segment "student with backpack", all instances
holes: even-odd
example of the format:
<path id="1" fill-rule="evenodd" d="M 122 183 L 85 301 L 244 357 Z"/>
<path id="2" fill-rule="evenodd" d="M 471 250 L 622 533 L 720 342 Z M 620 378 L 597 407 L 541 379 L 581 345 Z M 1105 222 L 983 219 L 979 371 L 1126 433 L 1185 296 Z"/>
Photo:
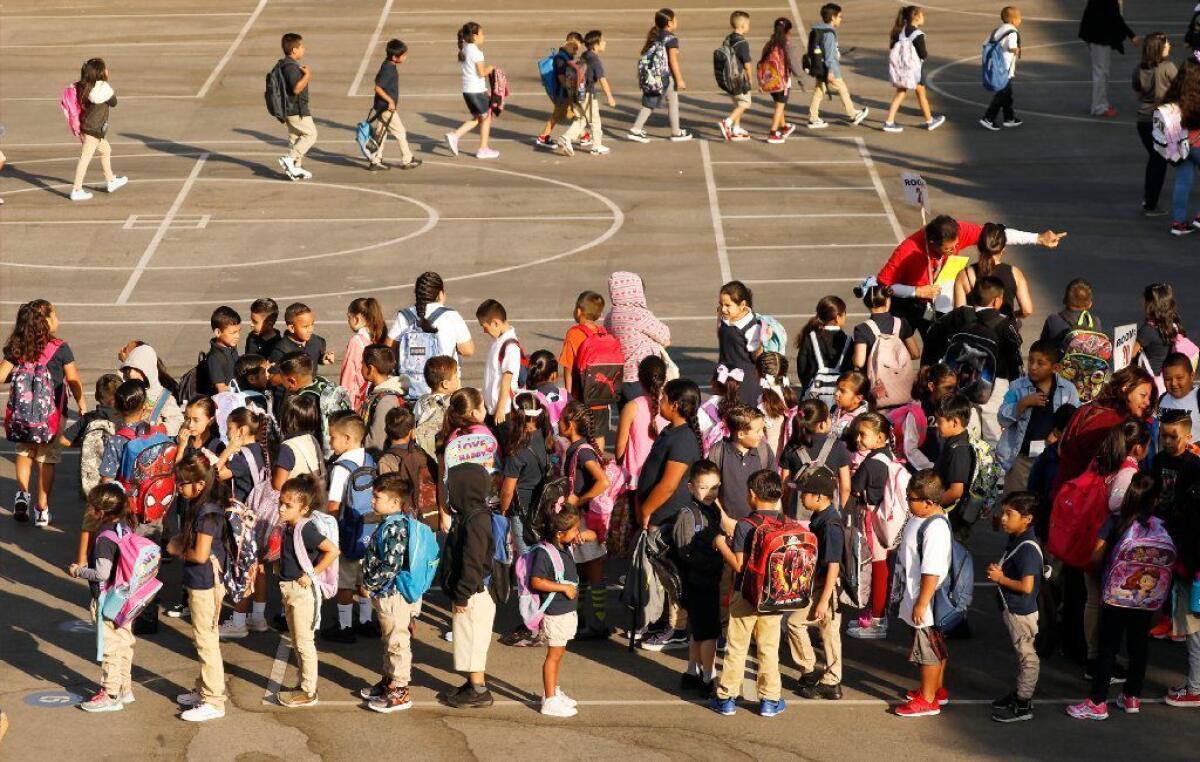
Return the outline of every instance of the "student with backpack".
<path id="1" fill-rule="evenodd" d="M 16 444 L 15 467 L 16 492 L 13 499 L 13 518 L 20 523 L 28 521 L 32 510 L 35 527 L 46 528 L 51 522 L 50 499 L 57 464 L 61 462 L 60 432 L 66 427 L 68 389 L 82 417 L 89 413 L 73 352 L 68 344 L 56 336 L 59 322 L 54 306 L 46 300 L 39 299 L 20 305 L 11 333 L 4 345 L 0 362 L 0 383 L 9 382 L 9 392 L 5 417 L 5 437 Z M 38 465 L 36 497 L 29 492 L 34 463 Z"/>
<path id="2" fill-rule="evenodd" d="M 807 476 L 818 471 L 827 471 L 838 485 L 838 495 L 833 504 L 840 508 L 846 506 L 851 492 L 851 455 L 845 443 L 831 434 L 831 422 L 828 408 L 818 400 L 804 400 L 798 407 L 790 428 L 789 438 L 779 459 L 781 473 L 785 486 L 784 512 L 790 517 L 802 521 L 808 518 L 803 512 L 799 499 L 799 486 Z"/>
<path id="3" fill-rule="evenodd" d="M 476 459 L 469 461 L 485 463 L 490 472 L 495 468 L 500 446 L 491 429 L 485 424 L 486 412 L 484 397 L 480 390 L 472 387 L 462 387 L 453 393 L 448 399 L 441 428 L 435 439 L 435 450 L 437 454 L 439 481 L 443 488 L 439 495 L 442 527 L 442 531 L 449 531 L 451 524 L 450 504 L 446 502 L 445 484 L 448 470 L 459 463 L 447 460 L 447 450 L 454 441 L 462 436 L 479 435 L 490 439 L 488 446 Z"/>
<path id="4" fill-rule="evenodd" d="M 418 398 L 412 407 L 416 425 L 414 438 L 418 445 L 432 458 L 437 459 L 436 438 L 441 431 L 450 397 L 462 387 L 458 362 L 445 355 L 430 358 L 423 370 L 425 385 L 431 390 Z"/>
<path id="5" fill-rule="evenodd" d="M 523 369 L 527 367 L 527 359 L 514 327 L 508 321 L 507 312 L 503 305 L 495 299 L 486 299 L 476 308 L 476 318 L 484 333 L 493 339 L 485 363 L 482 389 L 489 422 L 498 426 L 507 419 L 515 393 L 523 386 Z"/>
<path id="6" fill-rule="evenodd" d="M 840 65 L 840 51 L 838 47 L 838 31 L 842 22 L 842 7 L 834 3 L 826 3 L 820 7 L 821 22 L 813 25 L 809 33 L 806 58 L 810 65 L 808 71 L 814 78 L 814 92 L 810 103 L 808 129 L 824 129 L 828 124 L 820 118 L 821 100 L 837 91 L 847 116 L 853 125 L 860 125 L 870 112 L 868 108 L 855 109 L 850 93 L 842 76 Z"/>
<path id="7" fill-rule="evenodd" d="M 549 420 L 549 413 L 533 393 L 523 392 L 516 396 L 511 416 L 501 438 L 501 450 L 503 454 L 503 478 L 499 489 L 500 512 L 509 518 L 518 555 L 524 555 L 531 545 L 525 536 L 532 538 L 541 528 L 526 524 L 527 519 L 537 519 L 538 502 L 544 485 L 552 471 L 552 459 L 555 451 L 554 436 Z"/>
<path id="8" fill-rule="evenodd" d="M 1163 362 L 1168 354 L 1173 351 L 1185 353 L 1194 363 L 1200 354 L 1195 345 L 1187 336 L 1180 316 L 1172 286 L 1168 283 L 1154 283 L 1145 287 L 1143 294 L 1143 319 L 1138 328 L 1137 338 L 1134 348 L 1134 362 L 1145 368 L 1156 377 L 1156 382 L 1160 395 L 1163 390 L 1161 378 Z"/>
<path id="9" fill-rule="evenodd" d="M 280 488 L 279 512 L 282 534 L 279 568 L 279 585 L 286 622 L 298 668 L 299 682 L 295 690 L 282 690 L 276 694 L 276 702 L 291 709 L 318 705 L 318 659 L 314 636 L 319 623 L 321 602 L 339 556 L 336 520 L 319 510 L 324 497 L 319 481 L 311 473 L 288 478 Z"/>
<path id="10" fill-rule="evenodd" d="M 1103 330 L 1100 319 L 1091 312 L 1093 305 L 1093 290 L 1090 282 L 1082 278 L 1077 278 L 1070 281 L 1065 288 L 1063 300 L 1064 309 L 1048 315 L 1043 325 L 1040 338 L 1052 341 L 1061 346 L 1069 332 L 1078 327 L 1099 332 Z"/>
<path id="11" fill-rule="evenodd" d="M 618 271 L 609 275 L 608 288 L 611 307 L 604 317 L 603 325 L 619 342 L 624 358 L 622 397 L 623 405 L 643 394 L 644 390 L 639 380 L 639 367 L 644 358 L 652 355 L 664 357 L 672 336 L 669 326 L 657 318 L 648 307 L 644 283 L 638 273 Z"/>
<path id="12" fill-rule="evenodd" d="M 1200 91 L 1200 61 L 1194 55 L 1184 60 L 1177 75 L 1172 82 L 1163 99 L 1164 103 L 1177 105 L 1179 109 L 1179 128 L 1185 132 L 1191 148 L 1186 157 L 1176 168 L 1172 202 L 1173 222 L 1170 232 L 1177 237 L 1196 231 L 1200 225 L 1200 217 L 1189 218 L 1188 205 L 1197 170 L 1200 166 L 1200 152 L 1197 148 L 1197 139 L 1200 129 L 1200 108 L 1197 104 L 1197 95 Z"/>
<path id="13" fill-rule="evenodd" d="M 264 471 L 269 472 L 269 447 L 266 440 L 267 428 L 262 416 L 245 407 L 241 407 L 231 412 L 228 419 L 228 443 L 221 452 L 214 466 L 220 480 L 229 483 L 233 499 L 244 503 L 254 487 L 260 480 L 259 474 Z"/>
<path id="14" fill-rule="evenodd" d="M 411 398 L 415 399 L 429 391 L 421 387 L 424 380 L 421 374 L 427 359 L 443 354 L 455 360 L 475 355 L 475 346 L 466 322 L 456 310 L 445 305 L 446 293 L 443 279 L 437 272 L 427 271 L 419 275 L 414 286 L 415 304 L 397 311 L 385 343 L 397 349 L 399 375 L 408 378 Z M 422 334 L 434 334 L 417 340 L 417 330 Z M 436 343 L 429 342 L 428 338 L 434 338 Z"/>
<path id="15" fill-rule="evenodd" d="M 643 393 L 627 402 L 622 409 L 619 421 L 614 450 L 615 457 L 629 476 L 629 488 L 636 491 L 643 467 L 655 440 L 668 423 L 660 414 L 660 398 L 667 379 L 667 368 L 661 357 L 649 355 L 640 361 L 638 373 Z"/>
<path id="16" fill-rule="evenodd" d="M 294 302 L 285 309 L 284 318 L 287 329 L 276 344 L 269 358 L 274 362 L 291 353 L 302 352 L 311 358 L 314 371 L 323 365 L 331 365 L 335 358 L 334 353 L 327 350 L 326 340 L 314 332 L 316 321 L 316 312 L 306 304 L 301 302 Z"/>
<path id="17" fill-rule="evenodd" d="M 899 466 L 890 447 L 891 429 L 889 420 L 880 413 L 871 412 L 861 416 L 855 423 L 857 437 L 854 444 L 861 459 L 851 469 L 850 499 L 845 510 L 851 521 L 865 530 L 871 553 L 871 591 L 870 606 L 863 611 L 858 620 L 848 625 L 846 635 L 858 639 L 885 639 L 888 631 L 887 608 L 890 587 L 888 555 L 896 539 L 883 534 L 884 530 L 897 532 L 904 515 L 899 509 L 899 493 L 905 481 L 898 473 Z"/>
<path id="18" fill-rule="evenodd" d="M 572 557 L 574 547 L 588 535 L 595 534 L 582 526 L 580 514 L 574 507 L 565 507 L 561 512 L 545 515 L 543 533 L 547 539 L 530 551 L 533 555 L 530 573 L 530 589 L 543 595 L 544 610 L 540 628 L 547 645 L 546 657 L 542 667 L 543 689 L 540 712 L 544 715 L 562 718 L 572 717 L 578 713 L 576 701 L 565 694 L 559 684 L 560 668 L 567 644 L 575 635 L 578 625 L 577 613 L 580 577 Z"/>
<path id="19" fill-rule="evenodd" d="M 373 171 L 391 168 L 382 161 L 387 135 L 393 136 L 399 147 L 401 156 L 400 169 L 407 170 L 419 167 L 423 160 L 414 157 L 408 143 L 406 130 L 398 114 L 399 82 L 399 68 L 407 58 L 408 46 L 400 39 L 392 39 L 387 42 L 385 57 L 374 80 L 374 92 L 373 113 L 380 126 L 378 131 L 377 148 L 370 158 L 369 169 Z"/>
<path id="20" fill-rule="evenodd" d="M 574 152 L 573 143 L 578 138 L 582 147 L 590 146 L 590 153 L 594 155 L 606 155 L 612 150 L 603 144 L 603 126 L 601 120 L 600 102 L 596 91 L 597 85 L 601 88 L 611 109 L 616 106 L 600 55 L 606 48 L 606 42 L 601 31 L 593 30 L 587 33 L 582 44 L 587 48 L 580 54 L 580 62 L 584 70 L 584 97 L 582 103 L 574 104 L 575 118 L 571 125 L 560 139 L 560 145 L 564 153 L 572 156 Z M 577 101 L 579 89 L 576 85 L 575 89 Z"/>
<path id="21" fill-rule="evenodd" d="M 147 403 L 152 406 L 156 404 L 160 396 L 167 395 L 167 401 L 162 412 L 162 421 L 169 435 L 174 436 L 179 432 L 183 422 L 183 413 L 173 395 L 178 391 L 178 383 L 170 376 L 154 348 L 147 344 L 140 343 L 129 351 L 122 362 L 120 369 L 123 378 L 144 381 L 147 386 Z"/>
<path id="22" fill-rule="evenodd" d="M 889 37 L 889 78 L 897 93 L 893 96 L 882 130 L 891 133 L 903 132 L 903 128 L 894 122 L 899 108 L 907 96 L 909 90 L 914 90 L 928 130 L 933 131 L 945 123 L 945 115 L 933 116 L 926 91 L 924 63 L 928 56 L 925 34 L 920 28 L 924 22 L 924 11 L 916 6 L 904 6 L 898 13 Z"/>
<path id="23" fill-rule="evenodd" d="M 386 430 L 387 417 L 393 410 L 405 409 L 404 401 L 407 391 L 405 381 L 395 374 L 395 355 L 391 348 L 382 343 L 367 345 L 363 352 L 362 363 L 363 378 L 367 385 L 361 411 L 368 428 L 365 446 L 368 450 L 381 451 L 386 448 L 390 438 Z"/>
<path id="24" fill-rule="evenodd" d="M 1047 340 L 1040 340 L 1031 345 L 1025 375 L 1013 381 L 1004 395 L 998 414 L 998 422 L 1003 430 L 996 449 L 1001 468 L 1005 471 L 1005 492 L 1015 492 L 1027 489 L 1029 475 L 1035 460 L 1044 450 L 1052 428 L 1055 411 L 1063 405 L 1077 407 L 1080 403 L 1078 394 L 1074 386 L 1055 373 L 1061 354 L 1057 345 Z"/>
<path id="25" fill-rule="evenodd" d="M 980 121 L 981 126 L 991 131 L 1019 127 L 1023 122 L 1015 116 L 1013 104 L 1013 82 L 1016 72 L 1016 64 L 1021 52 L 1019 28 L 1022 22 L 1021 10 L 1014 6 L 1005 6 L 1000 13 L 1002 24 L 993 31 L 984 45 L 982 58 L 984 71 L 983 75 L 985 88 L 994 92 L 991 102 Z M 992 62 L 995 57 L 994 69 Z"/>
<path id="26" fill-rule="evenodd" d="M 1060 464 L 1051 492 L 1056 495 L 1062 484 L 1083 474 L 1096 457 L 1109 433 L 1127 419 L 1147 420 L 1153 409 L 1157 397 L 1153 377 L 1142 367 L 1129 366 L 1113 374 L 1098 396 L 1088 403 L 1080 407 L 1065 429 L 1059 446 Z"/>
<path id="27" fill-rule="evenodd" d="M 107 139 L 110 109 L 117 106 L 117 99 L 114 91 L 108 81 L 109 73 L 106 63 L 101 58 L 91 58 L 81 66 L 80 78 L 63 97 L 64 107 L 68 114 L 69 126 L 83 144 L 81 155 L 77 163 L 70 198 L 71 202 L 91 200 L 93 194 L 82 187 L 87 170 L 94 155 L 99 152 L 102 168 L 107 182 L 106 191 L 111 194 L 129 182 L 127 176 L 115 176 L 111 162 L 111 147 Z"/>
<path id="28" fill-rule="evenodd" d="M 80 493 L 85 500 L 93 487 L 100 483 L 99 464 L 105 446 L 121 422 L 121 417 L 115 406 L 116 390 L 122 382 L 120 375 L 108 373 L 97 378 L 94 392 L 95 408 L 80 416 L 59 438 L 60 446 L 80 449 Z M 82 566 L 86 561 L 87 537 L 81 540 L 79 562 Z M 92 531 L 85 528 L 84 532 Z"/>
<path id="29" fill-rule="evenodd" d="M 679 512 L 674 525 L 672 538 L 681 567 L 681 604 L 687 614 L 688 638 L 688 666 L 680 681 L 681 690 L 697 692 L 703 698 L 711 697 L 715 682 L 717 642 L 722 633 L 721 604 L 724 589 L 729 587 L 724 578 L 725 562 L 713 543 L 732 523 L 716 503 L 720 486 L 720 467 L 708 460 L 698 460 L 689 470 L 689 490 L 693 500 Z"/>
<path id="30" fill-rule="evenodd" d="M 550 350 L 537 350 L 528 357 L 529 363 L 526 381 L 526 387 L 533 392 L 539 401 L 546 408 L 551 431 L 556 431 L 559 418 L 565 406 L 571 399 L 567 390 L 559 386 L 559 364 Z"/>
<path id="31" fill-rule="evenodd" d="M 999 278 L 1004 285 L 1004 296 L 1000 310 L 1005 316 L 1018 320 L 1033 315 L 1034 306 L 1024 274 L 1019 268 L 1001 260 L 1005 253 L 1007 242 L 1006 226 L 998 223 L 988 222 L 983 225 L 977 245 L 979 259 L 965 268 L 956 276 L 954 284 L 954 308 L 968 305 L 976 307 L 985 306 L 980 291 L 980 285 L 983 279 L 989 276 Z"/>
<path id="32" fill-rule="evenodd" d="M 348 414 L 334 419 L 330 425 L 330 439 L 333 463 L 330 472 L 327 512 L 337 518 L 340 532 L 340 560 L 337 596 L 337 621 L 322 632 L 323 639 L 344 644 L 355 643 L 358 635 L 371 638 L 379 638 L 379 624 L 373 620 L 370 601 L 359 600 L 359 621 L 354 624 L 354 601 L 359 585 L 360 563 L 370 529 L 364 519 L 370 511 L 371 494 L 365 482 L 372 480 L 377 470 L 375 460 L 363 447 L 366 431 L 365 422 L 358 416 Z"/>
<path id="33" fill-rule="evenodd" d="M 791 81 L 796 74 L 796 70 L 792 64 L 790 35 L 793 25 L 789 19 L 781 17 L 774 22 L 772 35 L 764 46 L 758 64 L 758 85 L 761 92 L 769 93 L 774 103 L 774 109 L 767 142 L 771 144 L 782 144 L 795 129 L 795 125 L 786 122 L 785 113 L 790 91 Z"/>
<path id="34" fill-rule="evenodd" d="M 303 160 L 317 140 L 317 130 L 310 109 L 311 70 L 308 66 L 301 63 L 306 53 L 305 45 L 301 34 L 287 33 L 280 38 L 283 56 L 276 66 L 286 88 L 284 95 L 284 121 L 287 127 L 289 152 L 277 160 L 285 174 L 291 181 L 312 179 L 312 173 L 302 167 Z"/>
<path id="35" fill-rule="evenodd" d="M 604 297 L 597 292 L 588 290 L 578 295 L 573 313 L 574 325 L 567 330 L 558 360 L 560 365 L 567 373 L 564 379 L 566 389 L 571 398 L 586 403 L 594 416 L 597 427 L 596 434 L 599 449 L 603 451 L 612 434 L 611 427 L 610 405 L 617 404 L 623 391 L 625 359 L 622 347 L 618 339 L 600 324 L 605 305 Z"/>
<path id="36" fill-rule="evenodd" d="M 478 23 L 469 20 L 457 31 L 458 60 L 461 68 L 463 98 L 472 117 L 452 132 L 444 134 L 450 151 L 456 158 L 459 154 L 459 140 L 478 125 L 480 133 L 480 144 L 475 157 L 482 160 L 498 159 L 499 152 L 489 147 L 492 114 L 490 101 L 488 79 L 496 67 L 486 63 L 480 46 L 484 41 L 484 31 Z"/>
<path id="37" fill-rule="evenodd" d="M 345 352 L 339 375 L 339 385 L 350 393 L 351 409 L 362 412 L 366 398 L 367 382 L 364 377 L 363 354 L 367 346 L 382 343 L 387 335 L 387 328 L 379 302 L 372 297 L 362 297 L 354 299 L 347 309 L 347 322 L 352 333 Z"/>
<path id="38" fill-rule="evenodd" d="M 909 403 L 913 400 L 912 390 L 916 380 L 913 361 L 920 358 L 920 348 L 912 326 L 902 317 L 891 314 L 891 288 L 879 284 L 875 277 L 869 277 L 853 291 L 862 299 L 869 312 L 868 318 L 854 327 L 851 335 L 852 349 L 849 367 L 866 372 L 875 406 L 880 409 L 893 408 Z"/>
<path id="39" fill-rule="evenodd" d="M 718 126 L 725 140 L 740 142 L 751 139 L 749 133 L 741 127 L 741 118 L 752 104 L 751 85 L 757 78 L 752 61 L 750 45 L 746 37 L 750 27 L 750 14 L 741 10 L 731 13 L 729 22 L 732 30 L 715 53 L 714 63 L 721 65 L 717 72 L 717 84 L 730 95 L 734 108 L 726 118 L 719 120 Z"/>
<path id="40" fill-rule="evenodd" d="M 584 43 L 584 38 L 578 31 L 568 32 L 562 45 L 547 59 L 539 60 L 539 69 L 543 85 L 547 90 L 553 105 L 553 109 L 542 130 L 535 140 L 535 146 L 552 150 L 556 143 L 551 137 L 554 127 L 560 122 L 566 120 L 569 105 L 568 96 L 563 86 L 564 69 L 577 54 Z M 548 71 L 542 70 L 548 62 Z"/>
<path id="41" fill-rule="evenodd" d="M 745 489 L 745 485 L 751 474 L 763 469 L 777 471 L 777 463 L 774 455 L 765 441 L 765 421 L 762 412 L 755 408 L 736 406 L 730 409 L 724 419 L 729 434 L 710 449 L 707 458 L 720 468 L 721 486 L 719 497 L 723 512 L 735 521 L 747 516 L 752 510 Z"/>
<path id="42" fill-rule="evenodd" d="M 837 381 L 842 372 L 848 365 L 851 342 L 844 330 L 846 315 L 846 303 L 839 297 L 830 295 L 824 297 L 818 302 L 814 316 L 805 324 L 795 341 L 797 351 L 796 368 L 799 383 L 806 399 L 819 399 L 832 407 Z"/>
<path id="43" fill-rule="evenodd" d="M 415 439 L 415 419 L 411 410 L 405 407 L 397 407 L 388 411 L 385 422 L 386 442 L 377 457 L 379 474 L 399 473 L 410 482 L 412 495 L 406 498 L 407 511 L 436 533 L 439 529 L 437 501 L 437 486 L 436 463 L 420 446 Z"/>
<path id="44" fill-rule="evenodd" d="M 1158 400 L 1156 416 L 1161 420 L 1169 409 L 1185 411 L 1191 420 L 1192 429 L 1200 435 L 1200 407 L 1197 390 L 1194 384 L 1196 370 L 1190 358 L 1179 352 L 1170 352 L 1162 363 L 1162 373 L 1164 393 Z"/>
<path id="45" fill-rule="evenodd" d="M 321 435 L 319 439 L 323 454 L 330 454 L 329 430 L 331 421 L 340 413 L 351 412 L 349 393 L 338 385 L 332 384 L 321 377 L 314 374 L 314 364 L 311 356 L 302 351 L 295 351 L 283 356 L 277 364 L 283 387 L 289 396 L 285 398 L 285 402 L 293 396 L 311 396 L 317 398 L 321 419 Z"/>
<path id="46" fill-rule="evenodd" d="M 680 127 L 678 93 L 687 89 L 679 59 L 679 41 L 675 34 L 678 24 L 676 15 L 671 9 L 663 8 L 655 13 L 654 24 L 649 30 L 637 64 L 639 85 L 642 91 L 641 108 L 628 134 L 630 140 L 641 143 L 651 142 L 643 127 L 651 115 L 666 99 L 668 110 L 668 118 L 671 131 L 670 140 L 674 142 L 688 141 L 693 137 L 691 132 Z"/>
<path id="47" fill-rule="evenodd" d="M 790 424 L 795 414 L 799 401 L 791 385 L 788 377 L 789 363 L 785 356 L 778 352 L 764 352 L 755 359 L 755 365 L 762 393 L 757 407 L 764 415 L 765 439 L 773 454 L 777 459 L 790 435 Z"/>
<path id="48" fill-rule="evenodd" d="M 1163 105 L 1168 91 L 1178 72 L 1176 65 L 1169 59 L 1171 44 L 1166 34 L 1158 31 L 1145 36 L 1139 66 L 1133 71 L 1132 86 L 1138 100 L 1136 130 L 1148 156 L 1145 172 L 1142 208 L 1146 217 L 1166 215 L 1166 211 L 1159 208 L 1158 203 L 1165 179 L 1168 163 L 1165 157 L 1157 151 L 1154 139 L 1154 115 L 1159 106 Z"/>
<path id="49" fill-rule="evenodd" d="M 850 370 L 842 373 L 838 378 L 833 397 L 834 404 L 831 410 L 831 434 L 837 438 L 847 434 L 859 416 L 872 408 L 869 400 L 870 390 L 869 380 L 865 374 L 856 370 Z"/>
<path id="50" fill-rule="evenodd" d="M 762 351 L 764 329 L 762 323 L 753 310 L 753 293 L 743 282 L 734 280 L 724 284 L 719 291 L 717 337 L 719 354 L 717 366 L 723 366 L 730 371 L 741 371 L 742 376 L 737 396 L 742 405 L 756 406 L 762 391 L 758 383 L 754 360 Z"/>

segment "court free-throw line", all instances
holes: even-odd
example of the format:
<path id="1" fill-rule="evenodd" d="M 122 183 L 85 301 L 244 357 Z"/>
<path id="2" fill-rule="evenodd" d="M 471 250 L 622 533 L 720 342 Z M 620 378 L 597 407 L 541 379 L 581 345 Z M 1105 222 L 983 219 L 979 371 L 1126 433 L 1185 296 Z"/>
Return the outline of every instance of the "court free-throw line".
<path id="1" fill-rule="evenodd" d="M 877 169 L 864 140 L 860 136 L 854 139 L 867 170 L 890 223 L 898 243 L 904 240 L 905 236 L 898 220 L 893 206 L 887 194 Z"/>
<path id="2" fill-rule="evenodd" d="M 386 0 L 359 67 L 353 80 L 347 92 L 348 97 L 355 96 L 368 67 L 375 54 L 375 50 L 379 36 L 392 8 L 393 0 Z"/>
<path id="3" fill-rule="evenodd" d="M 195 96 L 197 98 L 204 98 L 240 45 L 246 36 L 249 30 L 263 10 L 269 0 L 259 0 L 258 4 L 243 26 L 225 54 L 218 63 Z"/>
<path id="4" fill-rule="evenodd" d="M 178 212 L 200 173 L 209 155 L 208 153 L 202 153 L 183 184 L 181 189 L 163 218 L 150 242 L 142 255 L 117 299 L 116 304 L 121 305 L 126 304 L 133 291 L 158 247 L 170 228 L 171 224 Z M 261 0 L 260 7 L 267 1 Z"/>
<path id="5" fill-rule="evenodd" d="M 711 163 L 710 149 L 707 141 L 699 142 L 713 228 L 721 277 L 721 283 L 726 283 L 732 280 L 731 270 L 726 247 L 726 243 L 721 214 L 717 194 L 717 190 Z"/>

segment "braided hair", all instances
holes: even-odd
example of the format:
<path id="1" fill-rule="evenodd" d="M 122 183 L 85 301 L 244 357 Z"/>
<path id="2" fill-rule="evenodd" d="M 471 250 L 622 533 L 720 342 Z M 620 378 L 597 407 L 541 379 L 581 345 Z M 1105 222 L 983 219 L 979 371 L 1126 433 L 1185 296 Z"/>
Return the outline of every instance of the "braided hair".
<path id="1" fill-rule="evenodd" d="M 608 463 L 603 451 L 598 445 L 595 434 L 597 426 L 592 410 L 583 403 L 577 400 L 572 400 L 565 407 L 560 417 L 560 432 L 563 425 L 574 426 L 576 431 L 594 450 L 602 466 Z"/>
<path id="2" fill-rule="evenodd" d="M 263 466 L 269 470 L 271 466 L 270 444 L 268 427 L 265 423 L 265 416 L 245 407 L 241 407 L 232 411 L 227 418 L 227 427 L 244 427 L 249 428 L 262 452 Z"/>
<path id="3" fill-rule="evenodd" d="M 650 418 L 648 426 L 648 433 L 651 439 L 655 439 L 658 433 L 657 419 L 659 415 L 659 403 L 663 388 L 666 383 L 666 363 L 662 358 L 656 355 L 649 355 L 642 359 L 638 366 L 638 380 L 648 401 L 650 412 Z"/>
<path id="4" fill-rule="evenodd" d="M 663 394 L 676 410 L 677 415 L 685 419 L 695 436 L 698 444 L 703 451 L 703 436 L 700 429 L 698 415 L 701 402 L 699 387 L 692 380 L 680 378 L 670 381 L 665 385 Z"/>
<path id="5" fill-rule="evenodd" d="M 437 333 L 438 329 L 430 322 L 426 313 L 428 304 L 436 302 L 444 289 L 444 284 L 440 275 L 432 271 L 425 271 L 417 278 L 414 289 L 415 295 L 415 311 L 420 324 L 421 330 L 427 333 Z"/>

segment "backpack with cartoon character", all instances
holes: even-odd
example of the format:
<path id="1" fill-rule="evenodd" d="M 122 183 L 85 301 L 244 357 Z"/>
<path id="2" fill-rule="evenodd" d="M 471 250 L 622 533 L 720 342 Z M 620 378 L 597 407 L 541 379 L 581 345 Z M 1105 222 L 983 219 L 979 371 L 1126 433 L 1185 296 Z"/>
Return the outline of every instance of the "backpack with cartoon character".
<path id="1" fill-rule="evenodd" d="M 1172 574 L 1177 554 L 1173 541 L 1159 517 L 1151 517 L 1147 525 L 1135 520 L 1112 549 L 1102 583 L 1102 600 L 1105 605 L 1122 608 L 1157 612 L 1166 602 L 1171 589 Z"/>

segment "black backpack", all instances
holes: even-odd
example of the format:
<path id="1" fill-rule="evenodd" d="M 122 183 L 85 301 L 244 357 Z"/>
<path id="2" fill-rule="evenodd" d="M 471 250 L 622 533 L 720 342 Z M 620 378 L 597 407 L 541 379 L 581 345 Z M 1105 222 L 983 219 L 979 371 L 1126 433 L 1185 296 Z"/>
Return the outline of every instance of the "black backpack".
<path id="1" fill-rule="evenodd" d="M 821 43 L 826 29 L 810 29 L 805 55 L 802 56 L 801 63 L 803 70 L 820 82 L 826 81 L 829 73 Z"/>
<path id="2" fill-rule="evenodd" d="M 265 80 L 265 102 L 268 113 L 282 123 L 286 122 L 289 104 L 291 100 L 283 70 L 284 60 L 280 60 L 268 73 Z"/>

